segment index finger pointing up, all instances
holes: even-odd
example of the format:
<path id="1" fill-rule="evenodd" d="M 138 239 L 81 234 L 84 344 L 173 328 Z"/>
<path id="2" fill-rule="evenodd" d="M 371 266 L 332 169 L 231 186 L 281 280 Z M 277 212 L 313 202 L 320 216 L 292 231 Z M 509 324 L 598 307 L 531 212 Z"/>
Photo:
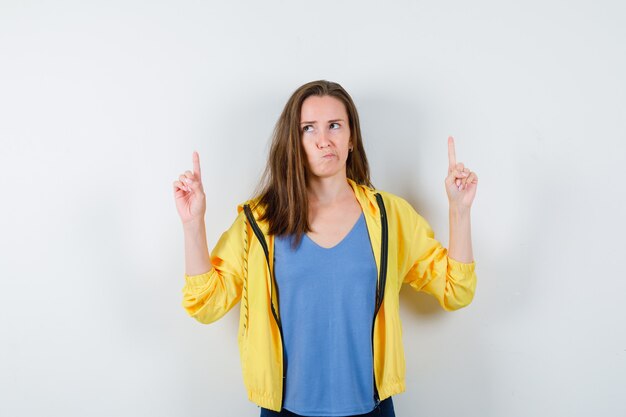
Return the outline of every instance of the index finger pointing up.
<path id="1" fill-rule="evenodd" d="M 448 136 L 448 149 L 449 165 L 449 169 L 453 171 L 456 167 L 456 160 L 455 149 L 454 140 L 452 136 Z"/>
<path id="2" fill-rule="evenodd" d="M 195 151 L 194 150 L 192 159 L 193 161 L 193 170 L 194 176 L 196 176 L 201 179 L 201 171 L 200 166 L 199 155 L 197 151 Z"/>

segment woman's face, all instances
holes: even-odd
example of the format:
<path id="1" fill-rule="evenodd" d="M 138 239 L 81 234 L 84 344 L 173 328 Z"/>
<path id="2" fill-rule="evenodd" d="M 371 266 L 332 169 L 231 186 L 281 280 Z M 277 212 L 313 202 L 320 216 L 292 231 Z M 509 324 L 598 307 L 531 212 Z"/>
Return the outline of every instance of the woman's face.
<path id="1" fill-rule="evenodd" d="M 302 133 L 302 144 L 307 158 L 308 172 L 311 177 L 325 178 L 339 175 L 346 176 L 346 161 L 351 147 L 349 121 L 346 109 L 342 101 L 330 96 L 310 96 L 302 103 L 300 129 Z"/>

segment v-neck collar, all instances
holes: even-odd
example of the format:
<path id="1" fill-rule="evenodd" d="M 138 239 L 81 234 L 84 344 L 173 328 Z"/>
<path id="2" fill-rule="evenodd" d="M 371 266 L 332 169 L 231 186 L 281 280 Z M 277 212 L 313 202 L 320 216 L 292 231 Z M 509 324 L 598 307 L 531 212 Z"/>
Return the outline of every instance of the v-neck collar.
<path id="1" fill-rule="evenodd" d="M 356 222 L 352 226 L 348 232 L 339 242 L 334 245 L 330 247 L 326 247 L 322 246 L 305 233 L 305 238 L 318 248 L 325 250 L 332 250 L 337 248 L 341 245 L 354 233 L 361 221 L 364 217 L 364 212 L 363 214 L 362 210 Z"/>

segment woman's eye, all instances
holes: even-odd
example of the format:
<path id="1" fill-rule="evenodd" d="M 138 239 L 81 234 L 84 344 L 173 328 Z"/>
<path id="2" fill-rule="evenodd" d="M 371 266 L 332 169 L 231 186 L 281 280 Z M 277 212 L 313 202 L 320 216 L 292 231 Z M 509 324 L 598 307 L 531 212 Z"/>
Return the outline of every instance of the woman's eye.
<path id="1" fill-rule="evenodd" d="M 336 125 L 338 129 L 340 127 L 339 123 L 336 123 L 334 122 L 330 124 L 332 130 L 332 126 L 335 125 Z"/>
<path id="2" fill-rule="evenodd" d="M 311 129 L 312 127 L 312 125 L 306 125 L 303 127 L 303 131 L 306 132 L 310 131 L 306 129 L 310 127 Z"/>

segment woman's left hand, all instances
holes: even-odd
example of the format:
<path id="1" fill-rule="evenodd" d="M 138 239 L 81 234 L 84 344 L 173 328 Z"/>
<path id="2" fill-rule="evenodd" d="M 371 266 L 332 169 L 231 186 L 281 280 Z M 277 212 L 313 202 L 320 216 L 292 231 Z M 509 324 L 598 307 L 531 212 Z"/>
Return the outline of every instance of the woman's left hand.
<path id="1" fill-rule="evenodd" d="M 463 163 L 457 163 L 456 160 L 454 140 L 452 137 L 448 137 L 448 150 L 449 162 L 448 175 L 445 180 L 446 191 L 448 196 L 450 207 L 454 207 L 469 210 L 476 194 L 478 179 L 476 173 L 471 171 L 465 167 Z"/>

